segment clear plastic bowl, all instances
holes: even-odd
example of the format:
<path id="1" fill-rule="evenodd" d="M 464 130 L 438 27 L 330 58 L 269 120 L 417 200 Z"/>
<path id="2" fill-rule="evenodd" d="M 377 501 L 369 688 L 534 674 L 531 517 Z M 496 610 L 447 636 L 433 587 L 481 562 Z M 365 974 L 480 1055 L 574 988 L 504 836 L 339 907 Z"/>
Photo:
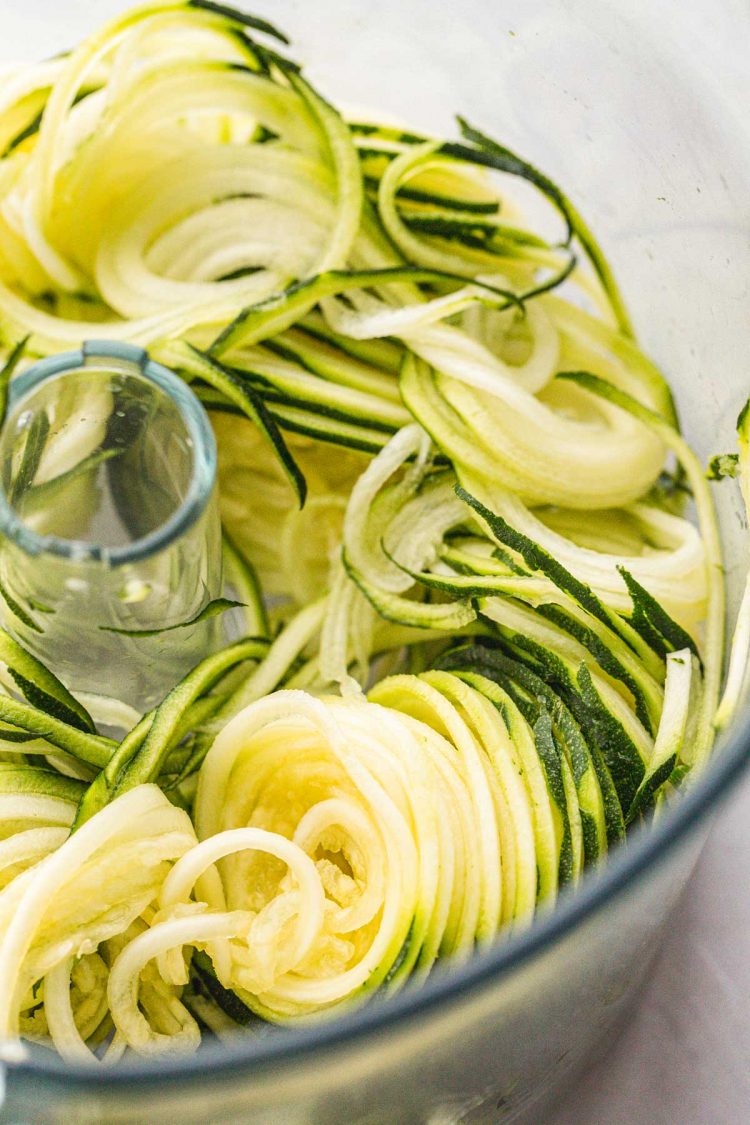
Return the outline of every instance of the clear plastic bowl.
<path id="1" fill-rule="evenodd" d="M 750 161 L 748 130 L 747 10 L 738 0 L 658 0 L 462 0 L 461 4 L 422 0 L 259 2 L 256 8 L 290 32 L 311 76 L 335 101 L 377 108 L 419 126 L 450 132 L 455 110 L 518 149 L 560 182 L 589 219 L 609 254 L 628 300 L 642 341 L 675 386 L 685 430 L 701 455 L 731 448 L 737 411 L 747 395 Z M 694 865 L 722 797 L 735 784 L 750 758 L 747 711 L 720 745 L 706 774 L 656 826 L 633 837 L 602 871 L 531 928 L 465 965 L 440 971 L 426 986 L 317 1027 L 211 1046 L 198 1057 L 130 1063 L 112 1072 L 83 1073 L 45 1056 L 8 1073 L 4 1120 L 16 1122 L 173 1122 L 364 1123 L 538 1121 L 548 1100 L 615 1031 L 634 1003 L 668 916 Z M 0 59 L 53 53 L 123 6 L 116 1 L 36 0 L 4 12 Z M 732 608 L 748 559 L 736 489 L 718 488 Z"/>

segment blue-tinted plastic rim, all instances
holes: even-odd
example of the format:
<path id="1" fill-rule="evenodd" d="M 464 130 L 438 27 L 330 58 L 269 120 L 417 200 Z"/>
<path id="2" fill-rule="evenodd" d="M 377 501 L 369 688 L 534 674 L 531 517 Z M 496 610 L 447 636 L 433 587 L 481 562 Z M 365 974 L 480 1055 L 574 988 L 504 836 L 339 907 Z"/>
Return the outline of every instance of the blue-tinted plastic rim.
<path id="1" fill-rule="evenodd" d="M 111 567 L 138 562 L 163 550 L 187 531 L 203 513 L 212 495 L 216 478 L 217 455 L 215 439 L 205 411 L 196 396 L 186 383 L 168 369 L 152 360 L 144 349 L 128 343 L 103 340 L 88 340 L 78 350 L 59 354 L 37 362 L 11 382 L 7 416 L 11 416 L 37 387 L 48 380 L 82 368 L 100 366 L 106 369 L 108 360 L 114 360 L 130 369 L 128 373 L 142 378 L 160 388 L 178 407 L 192 443 L 193 471 L 186 495 L 178 509 L 156 530 L 126 546 L 106 548 L 87 542 L 37 534 L 20 519 L 0 485 L 0 533 L 14 541 L 30 556 L 51 554 L 78 562 L 103 561 Z"/>
<path id="2" fill-rule="evenodd" d="M 416 1018 L 427 1019 L 433 1011 L 482 991 L 567 935 L 606 906 L 611 899 L 633 887 L 693 833 L 737 782 L 750 764 L 750 709 L 746 705 L 703 776 L 654 824 L 639 831 L 609 861 L 599 876 L 589 876 L 576 891 L 561 899 L 554 911 L 536 920 L 528 931 L 508 939 L 464 964 L 428 980 L 421 988 L 403 992 L 386 1001 L 343 1015 L 334 1021 L 261 1037 L 238 1034 L 235 1041 L 214 1045 L 197 1056 L 127 1061 L 112 1069 L 68 1065 L 54 1056 L 41 1062 L 36 1058 L 8 1067 L 10 1081 L 44 1083 L 52 1095 L 57 1086 L 65 1096 L 99 1092 L 108 1087 L 125 1092 L 126 1088 L 161 1087 L 186 1081 L 219 1079 L 230 1071 L 232 1079 L 247 1078 L 269 1066 L 292 1065 L 315 1055 L 360 1045 L 369 1038 Z"/>

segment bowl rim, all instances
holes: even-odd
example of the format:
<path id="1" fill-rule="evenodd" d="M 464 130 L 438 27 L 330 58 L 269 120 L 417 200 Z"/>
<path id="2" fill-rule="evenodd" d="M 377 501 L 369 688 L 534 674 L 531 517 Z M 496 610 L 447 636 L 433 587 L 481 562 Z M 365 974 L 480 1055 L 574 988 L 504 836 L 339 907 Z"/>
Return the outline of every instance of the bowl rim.
<path id="1" fill-rule="evenodd" d="M 613 855 L 596 876 L 592 874 L 521 934 L 513 935 L 451 970 L 427 980 L 419 989 L 406 989 L 379 1003 L 366 1005 L 325 1022 L 298 1027 L 260 1038 L 241 1033 L 230 1043 L 225 1041 L 198 1055 L 129 1060 L 113 1068 L 66 1063 L 55 1055 L 40 1061 L 37 1056 L 6 1064 L 8 1079 L 19 1084 L 64 1085 L 66 1095 L 87 1095 L 105 1089 L 127 1093 L 129 1089 L 162 1088 L 191 1080 L 210 1081 L 231 1072 L 234 1079 L 247 1079 L 273 1065 L 292 1065 L 339 1048 L 361 1048 L 367 1039 L 461 1001 L 496 982 L 542 953 L 634 886 L 698 829 L 740 780 L 750 763 L 750 704 L 746 701 L 704 772 L 656 822 L 641 829 Z"/>

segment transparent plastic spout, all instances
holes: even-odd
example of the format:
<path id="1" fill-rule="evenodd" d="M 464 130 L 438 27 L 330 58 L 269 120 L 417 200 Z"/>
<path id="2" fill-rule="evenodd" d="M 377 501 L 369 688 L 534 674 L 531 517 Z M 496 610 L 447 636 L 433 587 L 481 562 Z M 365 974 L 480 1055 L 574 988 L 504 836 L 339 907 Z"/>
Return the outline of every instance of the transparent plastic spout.
<path id="1" fill-rule="evenodd" d="M 206 605 L 221 593 L 221 538 L 216 491 L 216 447 L 203 407 L 185 383 L 137 346 L 91 340 L 81 349 L 38 362 L 13 381 L 6 420 L 0 436 L 0 610 L 5 628 L 49 666 L 72 691 L 118 699 L 141 711 L 152 706 L 215 645 L 217 620 L 194 621 Z"/>

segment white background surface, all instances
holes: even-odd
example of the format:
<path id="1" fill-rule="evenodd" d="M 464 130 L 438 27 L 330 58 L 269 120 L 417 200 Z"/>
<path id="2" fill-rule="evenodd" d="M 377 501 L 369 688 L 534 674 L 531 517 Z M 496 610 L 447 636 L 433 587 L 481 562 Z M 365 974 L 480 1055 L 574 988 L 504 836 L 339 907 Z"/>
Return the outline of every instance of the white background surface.
<path id="1" fill-rule="evenodd" d="M 545 1125 L 748 1125 L 750 1112 L 750 778 L 720 814 L 697 869 L 672 920 L 653 976 L 649 981 L 634 1019 L 608 1056 L 594 1068 Z"/>
<path id="2" fill-rule="evenodd" d="M 750 780 L 722 812 L 695 875 L 672 922 L 655 973 L 646 990 L 638 1014 L 612 1052 L 560 1107 L 548 1125 L 739 1125 L 750 1122 Z M 74 41 L 94 25 L 125 6 L 117 0 L 0 0 L 0 59 L 43 57 Z M 366 66 L 337 36 L 330 37 L 319 11 L 338 12 L 351 27 L 398 7 L 390 2 L 345 0 L 328 4 L 259 2 L 251 6 L 273 19 L 279 8 L 279 19 L 314 57 L 313 77 L 325 78 L 330 67 L 344 83 L 369 92 Z M 747 70 L 750 44 L 747 0 L 732 0 L 714 5 L 684 1 L 676 18 L 693 27 L 694 41 L 700 48 L 702 15 L 711 9 L 711 35 L 731 36 L 734 28 L 747 40 L 743 49 L 716 53 L 724 95 L 738 108 L 738 59 Z M 467 52 L 482 50 L 482 37 L 457 20 L 449 34 L 466 36 Z M 428 68 L 424 79 L 433 90 L 441 84 L 441 74 Z M 422 0 L 400 0 L 403 10 L 423 8 Z M 388 95 L 394 109 L 399 103 L 398 88 Z M 452 11 L 463 12 L 463 4 L 454 0 Z M 332 44 L 333 54 L 326 57 L 326 43 Z M 496 0 L 485 0 L 488 13 Z M 470 0 L 474 14 L 482 7 Z M 668 0 L 649 0 L 659 7 Z"/>

